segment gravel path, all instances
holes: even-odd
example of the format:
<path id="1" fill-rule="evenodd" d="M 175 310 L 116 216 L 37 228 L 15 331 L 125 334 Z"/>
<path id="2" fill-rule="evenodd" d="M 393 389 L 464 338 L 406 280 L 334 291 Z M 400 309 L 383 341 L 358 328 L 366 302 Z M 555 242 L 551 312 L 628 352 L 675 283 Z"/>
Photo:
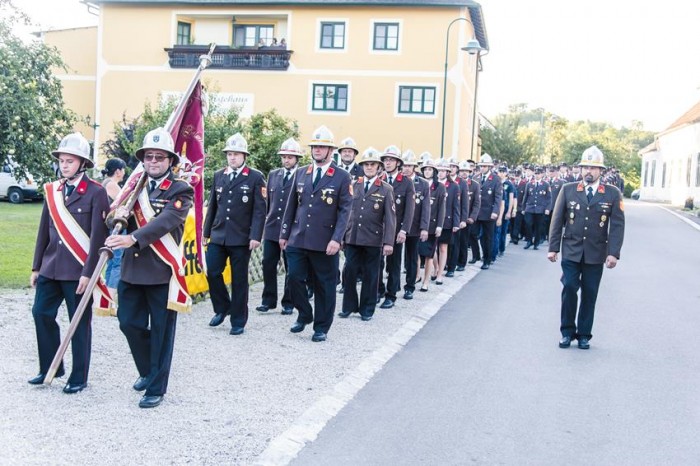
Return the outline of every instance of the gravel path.
<path id="1" fill-rule="evenodd" d="M 0 381 L 0 464 L 252 464 L 273 439 L 285 431 L 311 406 L 340 382 L 416 314 L 440 292 L 452 295 L 477 273 L 479 269 L 470 266 L 440 287 L 432 285 L 429 293 L 416 293 L 413 301 L 399 300 L 392 310 L 377 309 L 373 321 L 366 323 L 354 316 L 347 319 L 335 318 L 326 343 L 312 343 L 310 326 L 299 335 L 287 331 L 297 316 L 282 316 L 279 309 L 263 314 L 256 311 L 263 284 L 251 286 L 251 314 L 244 336 L 230 336 L 228 322 L 215 329 L 207 326 L 212 314 L 210 301 L 197 304 L 191 314 L 180 314 L 168 394 L 160 407 L 150 410 L 139 409 L 137 405 L 141 395 L 131 388 L 137 374 L 125 339 L 119 330 L 117 318 L 97 317 L 93 319 L 93 345 L 91 371 L 88 388 L 75 396 L 61 393 L 67 377 L 56 379 L 50 387 L 28 385 L 25 381 L 35 375 L 38 368 L 34 328 L 31 312 L 34 290 L 0 290 L 4 305 L 0 318 L 0 347 L 3 357 L 4 376 Z M 59 311 L 62 331 L 68 327 L 66 311 Z M 70 368 L 70 349 L 64 360 Z M 338 312 L 343 295 L 338 295 Z"/>

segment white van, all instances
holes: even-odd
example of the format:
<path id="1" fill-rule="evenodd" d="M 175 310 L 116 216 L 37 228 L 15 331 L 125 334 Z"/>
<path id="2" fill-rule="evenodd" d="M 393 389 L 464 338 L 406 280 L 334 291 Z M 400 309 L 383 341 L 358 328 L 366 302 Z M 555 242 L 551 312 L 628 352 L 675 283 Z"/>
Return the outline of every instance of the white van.
<path id="1" fill-rule="evenodd" d="M 15 178 L 14 168 L 12 162 L 10 161 L 4 164 L 0 173 L 0 199 L 8 199 L 10 203 L 20 204 L 27 200 L 43 199 L 43 195 L 39 192 L 38 187 L 30 174 L 27 179 L 19 181 Z"/>

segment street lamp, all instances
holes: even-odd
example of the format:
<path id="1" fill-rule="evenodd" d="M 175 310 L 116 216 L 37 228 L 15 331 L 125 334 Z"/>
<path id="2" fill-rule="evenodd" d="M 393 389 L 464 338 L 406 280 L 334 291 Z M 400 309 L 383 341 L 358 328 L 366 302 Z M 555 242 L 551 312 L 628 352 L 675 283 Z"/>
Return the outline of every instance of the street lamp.
<path id="1" fill-rule="evenodd" d="M 445 121 L 447 86 L 448 59 L 449 45 L 449 32 L 453 24 L 459 21 L 466 21 L 473 26 L 473 23 L 468 19 L 464 17 L 460 17 L 451 21 L 448 26 L 446 35 L 445 58 L 444 69 L 443 92 L 442 120 L 441 141 L 440 158 L 444 158 L 444 143 Z M 483 49 L 477 40 L 473 38 L 468 42 L 466 46 L 460 49 L 466 51 L 471 55 L 478 55 Z M 477 67 L 478 65 L 478 56 L 477 58 Z"/>
<path id="2" fill-rule="evenodd" d="M 477 123 L 476 116 L 477 100 L 477 96 L 479 77 L 479 73 L 481 70 L 480 58 L 484 50 L 483 48 L 477 52 L 477 56 L 475 69 L 474 94 L 473 103 L 472 124 L 471 133 L 470 154 L 471 158 L 475 159 L 473 152 L 474 148 L 474 136 L 478 128 L 475 127 Z M 488 53 L 488 50 L 485 51 Z"/>

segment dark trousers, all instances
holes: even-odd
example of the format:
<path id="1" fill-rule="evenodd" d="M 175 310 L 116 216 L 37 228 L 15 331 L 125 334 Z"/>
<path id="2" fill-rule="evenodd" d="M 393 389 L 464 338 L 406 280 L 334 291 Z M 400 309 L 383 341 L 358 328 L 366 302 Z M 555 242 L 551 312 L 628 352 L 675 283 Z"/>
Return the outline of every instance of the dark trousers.
<path id="1" fill-rule="evenodd" d="M 526 237 L 527 242 L 535 245 L 536 246 L 540 244 L 542 240 L 542 233 L 544 217 L 544 214 L 530 213 L 525 213 L 525 220 L 527 225 L 528 233 Z"/>
<path id="2" fill-rule="evenodd" d="M 293 305 L 300 311 L 296 321 L 305 324 L 314 323 L 314 331 L 328 333 L 333 320 L 336 302 L 336 295 L 335 291 L 339 262 L 338 254 L 330 256 L 323 251 L 316 251 L 293 247 L 286 247 L 289 270 L 289 283 Z M 313 310 L 309 301 L 306 284 L 310 276 L 314 289 L 314 305 Z"/>
<path id="3" fill-rule="evenodd" d="M 456 232 L 453 232 L 451 240 L 449 244 L 448 250 L 447 271 L 454 272 L 458 263 L 460 251 L 461 239 L 462 235 L 466 235 L 466 227 L 465 229 L 461 229 Z"/>
<path id="4" fill-rule="evenodd" d="M 459 232 L 459 242 L 457 243 L 459 246 L 458 252 L 457 265 L 461 267 L 465 267 L 467 263 L 468 259 L 469 244 L 470 240 L 471 231 L 475 228 L 474 224 L 467 224 L 467 227 Z"/>
<path id="5" fill-rule="evenodd" d="M 562 293 L 561 324 L 560 328 L 562 336 L 592 338 L 591 332 L 594 318 L 594 311 L 603 270 L 603 264 L 589 264 L 563 259 L 561 265 L 563 273 L 561 280 L 563 287 Z M 576 320 L 578 301 L 578 293 L 581 289 L 581 301 L 578 310 L 578 319 Z"/>
<path id="6" fill-rule="evenodd" d="M 385 257 L 386 264 L 386 270 L 388 274 L 386 289 L 384 296 L 389 299 L 396 300 L 398 291 L 401 289 L 400 281 L 401 275 L 401 267 L 404 243 L 394 243 L 393 248 L 393 253 L 390 255 Z M 382 273 L 381 269 L 378 278 L 380 282 L 383 282 Z M 381 254 L 381 247 L 380 250 L 380 257 L 384 257 Z"/>
<path id="7" fill-rule="evenodd" d="M 248 276 L 248 271 L 251 252 L 248 246 L 226 246 L 210 243 L 206 253 L 207 269 L 207 280 L 214 313 L 230 314 L 231 327 L 245 327 L 248 319 L 248 295 L 249 291 Z M 231 293 L 227 290 L 223 275 L 227 259 L 230 259 L 231 281 Z"/>
<path id="8" fill-rule="evenodd" d="M 477 261 L 481 259 L 481 256 L 479 244 L 479 236 L 481 229 L 481 224 L 477 221 L 470 225 L 469 228 L 468 240 L 469 248 L 472 252 L 472 258 Z"/>
<path id="9" fill-rule="evenodd" d="M 503 219 L 501 227 L 497 227 L 498 231 L 498 240 L 497 249 L 499 253 L 504 253 L 506 246 L 506 238 L 509 228 L 510 223 L 511 223 L 509 219 Z"/>
<path id="10" fill-rule="evenodd" d="M 262 266 L 264 286 L 262 294 L 262 304 L 272 308 L 276 307 L 278 298 L 277 273 L 280 257 L 283 259 L 285 267 L 284 288 L 281 304 L 284 308 L 292 308 L 291 293 L 289 289 L 288 278 L 288 265 L 286 253 L 280 249 L 279 241 L 263 240 L 263 251 Z"/>
<path id="11" fill-rule="evenodd" d="M 420 239 L 418 236 L 409 236 L 406 238 L 405 249 L 405 254 L 406 282 L 404 288 L 405 291 L 415 292 L 415 284 L 417 279 L 418 269 L 418 246 Z"/>
<path id="12" fill-rule="evenodd" d="M 376 306 L 378 285 L 380 269 L 379 265 L 382 251 L 382 247 L 359 246 L 346 244 L 345 249 L 346 261 L 345 274 L 348 286 L 346 286 L 343 297 L 342 311 L 347 312 L 358 312 L 363 316 L 373 316 Z M 360 295 L 358 300 L 356 281 L 358 275 L 362 267 L 363 272 L 361 290 Z"/>
<path id="13" fill-rule="evenodd" d="M 46 374 L 60 345 L 60 329 L 56 321 L 58 309 L 61 303 L 65 300 L 70 321 L 72 320 L 82 295 L 76 295 L 78 281 L 63 281 L 53 280 L 39 275 L 36 287 L 35 301 L 32 310 L 36 330 L 39 358 L 39 373 Z M 68 383 L 73 384 L 82 384 L 87 382 L 91 355 L 91 342 L 92 298 L 88 304 L 74 335 L 71 340 L 72 350 L 72 368 Z M 57 375 L 61 375 L 65 372 L 62 362 L 57 371 Z"/>
<path id="14" fill-rule="evenodd" d="M 520 238 L 526 236 L 524 224 L 524 213 L 518 212 L 515 217 L 512 230 L 511 237 L 511 241 L 515 244 L 517 244 Z"/>
<path id="15" fill-rule="evenodd" d="M 493 247 L 493 240 L 496 223 L 496 220 L 478 220 L 476 224 L 477 224 L 480 230 L 480 241 L 482 253 L 481 258 L 485 264 L 489 264 L 493 262 L 493 257 L 492 253 Z"/>
<path id="16" fill-rule="evenodd" d="M 139 376 L 148 378 L 149 382 L 145 392 L 145 396 L 158 396 L 166 394 L 171 366 L 176 329 L 177 312 L 167 309 L 169 284 L 149 285 L 139 285 L 127 283 L 122 280 L 118 286 L 119 306 L 118 317 L 120 329 L 127 339 Z"/>

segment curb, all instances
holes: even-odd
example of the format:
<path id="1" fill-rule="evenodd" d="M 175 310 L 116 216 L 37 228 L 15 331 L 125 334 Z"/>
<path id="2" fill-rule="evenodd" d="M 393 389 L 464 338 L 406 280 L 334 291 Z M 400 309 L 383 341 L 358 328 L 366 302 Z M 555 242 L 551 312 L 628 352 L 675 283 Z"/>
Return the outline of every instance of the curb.
<path id="1" fill-rule="evenodd" d="M 691 220 L 680 214 L 679 214 L 668 208 L 660 205 L 657 205 L 657 207 L 670 213 L 683 221 L 692 227 L 699 231 L 700 231 L 700 225 L 699 225 Z"/>

